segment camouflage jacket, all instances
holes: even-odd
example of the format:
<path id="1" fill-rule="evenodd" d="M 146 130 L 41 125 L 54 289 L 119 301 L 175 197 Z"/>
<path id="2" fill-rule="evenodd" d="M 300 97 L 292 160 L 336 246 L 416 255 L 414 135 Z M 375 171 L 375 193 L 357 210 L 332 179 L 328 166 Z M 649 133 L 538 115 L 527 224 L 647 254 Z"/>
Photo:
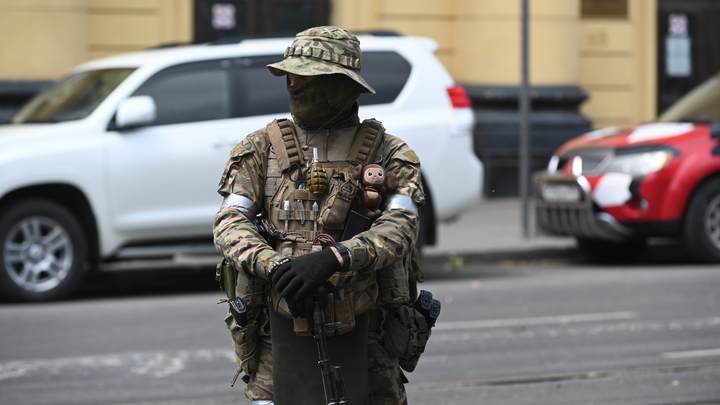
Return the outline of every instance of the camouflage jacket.
<path id="1" fill-rule="evenodd" d="M 419 218 L 415 211 L 402 209 L 385 210 L 369 229 L 342 243 L 349 249 L 353 264 L 349 270 L 367 273 L 387 267 L 410 253 L 417 238 Z M 269 274 L 272 264 L 284 258 L 260 236 L 254 224 L 238 210 L 233 208 L 223 208 L 217 213 L 214 224 L 214 239 L 216 247 L 237 269 L 241 269 L 248 275 L 269 281 Z M 267 130 L 263 128 L 250 134 L 233 149 L 219 184 L 218 192 L 224 197 L 232 193 L 248 198 L 266 213 L 266 180 L 268 157 L 272 152 Z M 395 194 L 409 196 L 418 207 L 424 205 L 424 195 L 421 180 L 419 159 L 413 150 L 402 140 L 386 133 L 376 153 L 375 158 L 385 169 L 396 173 L 399 181 Z M 321 161 L 329 156 L 345 156 L 358 127 L 335 129 L 319 134 L 309 133 L 296 126 L 298 137 L 302 144 L 319 148 Z"/>

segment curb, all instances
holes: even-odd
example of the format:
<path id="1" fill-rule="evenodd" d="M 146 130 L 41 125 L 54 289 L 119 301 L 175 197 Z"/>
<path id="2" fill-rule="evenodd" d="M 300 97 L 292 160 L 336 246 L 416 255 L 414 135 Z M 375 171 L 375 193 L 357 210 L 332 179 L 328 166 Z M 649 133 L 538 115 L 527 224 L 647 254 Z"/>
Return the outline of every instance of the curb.
<path id="1" fill-rule="evenodd" d="M 498 265 L 504 262 L 556 260 L 575 260 L 583 258 L 576 247 L 543 247 L 541 248 L 532 248 L 517 250 L 485 251 L 486 252 L 447 253 L 441 254 L 437 253 L 431 254 L 423 254 L 421 260 L 421 266 L 431 269 L 449 269 L 471 266 Z"/>

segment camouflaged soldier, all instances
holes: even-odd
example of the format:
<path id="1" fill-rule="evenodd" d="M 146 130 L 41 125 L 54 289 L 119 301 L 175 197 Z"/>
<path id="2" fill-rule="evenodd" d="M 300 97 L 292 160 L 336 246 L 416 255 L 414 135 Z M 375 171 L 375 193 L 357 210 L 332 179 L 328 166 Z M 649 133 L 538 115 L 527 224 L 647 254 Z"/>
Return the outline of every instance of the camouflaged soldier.
<path id="1" fill-rule="evenodd" d="M 249 307 L 249 322 L 241 328 L 229 314 L 225 320 L 233 335 L 239 367 L 245 374 L 247 401 L 257 403 L 274 400 L 276 404 L 324 402 L 316 349 L 308 324 L 316 298 L 326 309 L 326 317 L 342 324 L 340 334 L 329 339 L 332 363 L 341 365 L 354 404 L 402 404 L 407 402 L 403 383 L 407 381 L 400 368 L 407 345 L 403 337 L 387 338 L 384 331 L 390 312 L 407 307 L 416 298 L 418 209 L 424 202 L 418 157 L 402 140 L 385 133 L 381 124 L 376 120 L 359 121 L 357 100 L 361 93 L 376 92 L 360 75 L 361 61 L 359 42 L 353 33 L 336 27 L 315 27 L 299 33 L 285 53 L 285 60 L 267 66 L 274 76 L 286 76 L 293 120 L 276 120 L 250 135 L 233 149 L 217 191 L 225 198 L 214 224 L 215 245 L 237 272 L 237 293 Z M 383 197 L 382 215 L 371 223 L 363 222 L 359 182 L 353 175 L 354 169 L 373 162 L 396 174 L 399 186 Z M 414 368 L 405 361 L 405 370 Z M 261 237 L 261 229 L 270 232 Z"/>

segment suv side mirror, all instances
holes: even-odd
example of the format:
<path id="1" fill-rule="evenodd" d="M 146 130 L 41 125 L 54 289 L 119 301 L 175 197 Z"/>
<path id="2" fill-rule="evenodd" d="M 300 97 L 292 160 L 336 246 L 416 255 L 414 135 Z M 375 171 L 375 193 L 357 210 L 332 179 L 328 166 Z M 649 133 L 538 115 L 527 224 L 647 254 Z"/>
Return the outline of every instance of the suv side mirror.
<path id="1" fill-rule="evenodd" d="M 140 126 L 151 123 L 156 119 L 156 104 L 151 96 L 144 95 L 131 97 L 120 102 L 117 109 L 115 120 L 116 127 L 120 129 Z"/>

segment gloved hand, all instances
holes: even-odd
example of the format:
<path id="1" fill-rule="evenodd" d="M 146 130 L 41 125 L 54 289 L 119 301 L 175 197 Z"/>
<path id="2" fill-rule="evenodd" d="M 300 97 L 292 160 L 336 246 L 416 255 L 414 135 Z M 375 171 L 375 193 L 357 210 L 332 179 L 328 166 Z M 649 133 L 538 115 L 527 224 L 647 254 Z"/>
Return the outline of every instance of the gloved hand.
<path id="1" fill-rule="evenodd" d="M 281 294 L 286 301 L 296 301 L 310 294 L 316 286 L 328 280 L 333 273 L 341 269 L 341 265 L 334 253 L 329 247 L 320 251 L 298 257 L 291 261 L 288 265 L 284 264 L 280 266 L 272 272 L 272 281 L 275 286 L 276 291 Z"/>
<path id="2" fill-rule="evenodd" d="M 314 312 L 314 305 L 316 298 L 322 310 L 327 309 L 329 302 L 329 295 L 331 286 L 330 282 L 325 282 L 315 287 L 314 292 L 298 299 L 286 300 L 291 314 L 295 317 L 299 317 L 303 318 L 312 319 Z"/>

